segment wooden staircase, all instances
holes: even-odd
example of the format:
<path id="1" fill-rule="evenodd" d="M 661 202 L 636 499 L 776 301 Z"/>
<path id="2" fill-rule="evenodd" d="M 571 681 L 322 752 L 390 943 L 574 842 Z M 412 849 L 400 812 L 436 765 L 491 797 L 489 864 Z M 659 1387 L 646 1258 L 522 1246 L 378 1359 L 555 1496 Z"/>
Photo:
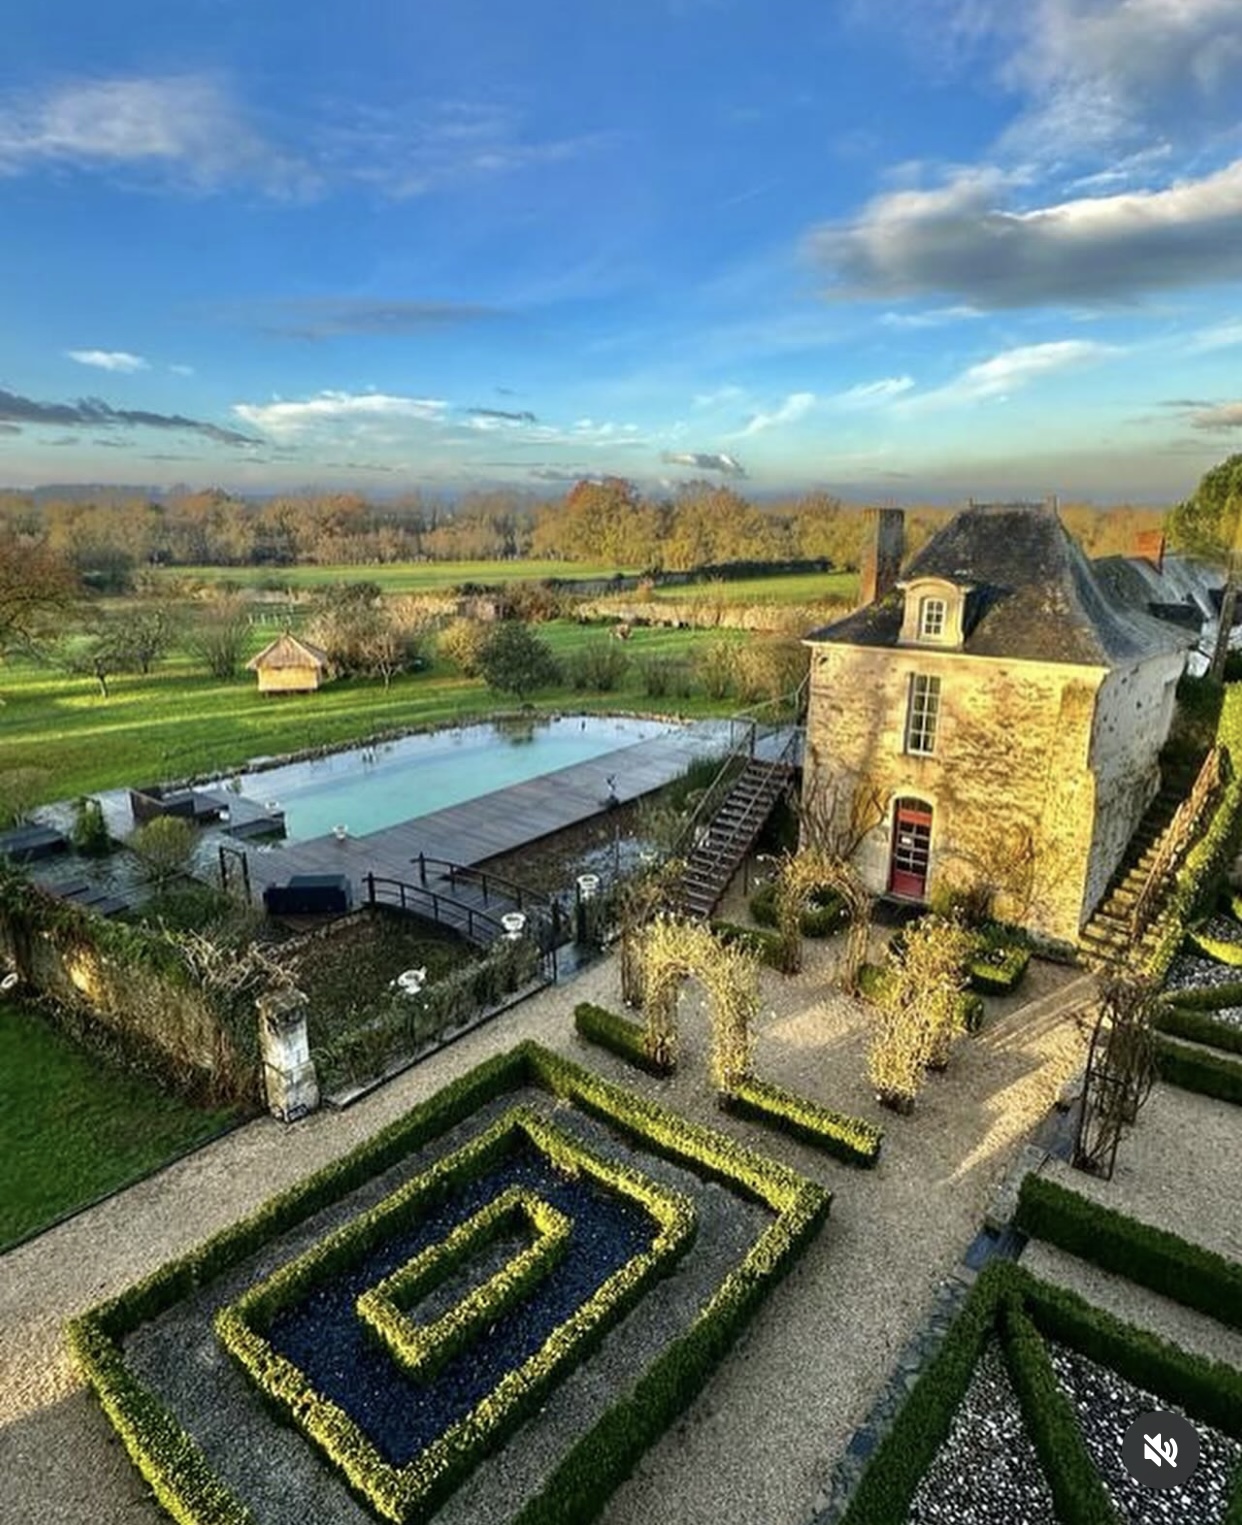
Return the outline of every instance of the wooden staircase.
<path id="1" fill-rule="evenodd" d="M 777 801 L 788 786 L 793 770 L 789 763 L 763 761 L 752 757 L 709 819 L 697 825 L 681 876 L 672 897 L 678 913 L 694 919 L 707 919 L 715 909 L 729 883 L 754 844 Z"/>
<path id="2" fill-rule="evenodd" d="M 1138 901 L 1180 807 L 1186 799 L 1195 775 L 1166 779 L 1139 824 L 1123 858 L 1102 899 L 1079 935 L 1079 950 L 1087 964 L 1102 967 L 1117 967 L 1141 961 L 1157 936 L 1159 914 L 1172 881 L 1164 886 L 1152 907 L 1141 932 L 1136 935 L 1133 920 Z"/>

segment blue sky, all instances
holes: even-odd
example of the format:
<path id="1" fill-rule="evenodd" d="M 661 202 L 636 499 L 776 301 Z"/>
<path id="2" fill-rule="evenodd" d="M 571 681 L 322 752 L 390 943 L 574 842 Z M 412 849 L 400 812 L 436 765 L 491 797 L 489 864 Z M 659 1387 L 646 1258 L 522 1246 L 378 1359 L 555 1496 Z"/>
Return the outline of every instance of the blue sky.
<path id="1" fill-rule="evenodd" d="M 6 15 L 0 110 L 0 482 L 216 483 L 239 490 L 345 485 L 372 492 L 509 483 L 552 493 L 582 475 L 625 474 L 650 489 L 706 476 L 755 493 L 818 487 L 874 500 L 1057 494 L 1103 501 L 1176 499 L 1242 441 L 1242 8 L 1236 0 L 590 0 L 507 7 L 481 0 L 113 1 L 44 0 Z"/>

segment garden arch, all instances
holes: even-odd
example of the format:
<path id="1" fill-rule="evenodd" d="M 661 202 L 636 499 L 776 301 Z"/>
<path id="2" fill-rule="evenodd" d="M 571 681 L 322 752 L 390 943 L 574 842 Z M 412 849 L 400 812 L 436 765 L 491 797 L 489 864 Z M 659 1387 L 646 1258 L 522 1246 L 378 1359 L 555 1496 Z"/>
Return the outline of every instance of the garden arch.
<path id="1" fill-rule="evenodd" d="M 677 1045 L 677 1001 L 681 985 L 687 978 L 696 977 L 704 984 L 711 1002 L 713 1079 L 719 1091 L 728 1095 L 751 1071 L 751 1023 L 759 1008 L 758 959 L 753 952 L 720 942 L 705 924 L 660 917 L 643 928 L 638 950 L 642 966 L 648 1052 L 652 1059 L 671 1068 L 675 1062 Z"/>
<path id="2" fill-rule="evenodd" d="M 842 858 L 816 848 L 807 848 L 785 858 L 777 870 L 775 903 L 782 972 L 795 974 L 801 967 L 802 938 L 800 926 L 802 916 L 811 904 L 816 891 L 828 887 L 841 897 L 848 919 L 844 964 L 840 976 L 841 985 L 850 993 L 856 989 L 859 973 L 866 958 L 870 926 L 871 898 L 851 864 Z"/>

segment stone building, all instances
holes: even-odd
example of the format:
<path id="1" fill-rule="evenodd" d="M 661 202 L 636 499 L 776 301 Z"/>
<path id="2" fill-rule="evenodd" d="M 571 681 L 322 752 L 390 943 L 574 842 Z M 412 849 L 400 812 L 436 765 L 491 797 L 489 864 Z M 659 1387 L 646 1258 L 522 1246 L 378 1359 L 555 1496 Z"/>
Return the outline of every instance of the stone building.
<path id="1" fill-rule="evenodd" d="M 949 521 L 901 571 L 905 521 L 900 510 L 873 510 L 863 569 L 862 604 L 851 615 L 806 637 L 812 656 L 804 779 L 804 828 L 819 844 L 850 856 L 871 892 L 919 902 L 943 889 L 972 890 L 990 901 L 995 914 L 1056 941 L 1072 943 L 1108 884 L 1159 784 L 1158 756 L 1173 715 L 1174 691 L 1195 634 L 1109 597 L 1051 504 L 972 505 Z"/>

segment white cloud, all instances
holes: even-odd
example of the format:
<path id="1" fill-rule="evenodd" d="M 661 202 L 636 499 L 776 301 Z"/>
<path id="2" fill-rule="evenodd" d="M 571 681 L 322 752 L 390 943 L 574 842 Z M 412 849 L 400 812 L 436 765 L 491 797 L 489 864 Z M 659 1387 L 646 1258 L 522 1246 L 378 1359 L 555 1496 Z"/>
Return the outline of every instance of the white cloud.
<path id="1" fill-rule="evenodd" d="M 1200 430 L 1222 432 L 1237 429 L 1242 431 L 1242 402 L 1231 402 L 1200 409 L 1191 414 L 1190 419 L 1192 426 Z"/>
<path id="2" fill-rule="evenodd" d="M 983 316 L 977 309 L 961 304 L 930 309 L 909 313 L 889 311 L 880 315 L 879 322 L 885 326 L 900 329 L 920 330 L 940 327 Z"/>
<path id="3" fill-rule="evenodd" d="M 833 396 L 830 400 L 837 405 L 852 408 L 863 408 L 882 405 L 910 391 L 916 385 L 909 375 L 889 377 L 870 383 L 861 383 Z"/>
<path id="4" fill-rule="evenodd" d="M 941 387 L 920 394 L 901 403 L 903 410 L 911 412 L 990 401 L 1004 402 L 1015 392 L 1046 377 L 1099 362 L 1116 353 L 1112 347 L 1090 341 L 1064 340 L 1017 347 L 999 353 L 969 367 Z"/>
<path id="5" fill-rule="evenodd" d="M 692 399 L 694 407 L 698 409 L 710 409 L 738 402 L 746 395 L 742 387 L 731 384 L 727 384 L 708 392 L 696 394 Z"/>
<path id="6" fill-rule="evenodd" d="M 808 392 L 797 392 L 789 395 L 779 407 L 771 412 L 761 412 L 753 414 L 742 429 L 734 434 L 733 438 L 748 438 L 777 427 L 796 423 L 806 416 L 817 403 L 816 393 Z"/>
<path id="7" fill-rule="evenodd" d="M 80 364 L 116 373 L 132 373 L 149 369 L 149 362 L 141 356 L 126 351 L 80 350 L 66 351 L 69 358 Z"/>
<path id="8" fill-rule="evenodd" d="M 172 373 L 184 377 L 194 376 L 195 372 L 194 367 L 184 364 L 173 363 L 168 366 L 168 370 Z"/>
<path id="9" fill-rule="evenodd" d="M 1242 321 L 1227 321 L 1202 330 L 1191 337 L 1190 346 L 1194 351 L 1210 351 L 1242 344 Z"/>
<path id="10" fill-rule="evenodd" d="M 1030 98 L 1030 109 L 1010 136 L 1013 147 L 1035 157 L 1076 156 L 1159 134 L 1186 141 L 1222 126 L 1236 126 L 1236 81 L 1242 62 L 1242 7 L 1234 0 L 1139 0 L 1102 4 L 1097 0 L 1039 0 L 1025 9 L 1025 33 L 1014 46 L 1001 77 Z"/>
<path id="11" fill-rule="evenodd" d="M 894 191 L 875 198 L 853 223 L 825 226 L 811 236 L 810 252 L 824 262 L 842 293 L 886 299 L 935 295 L 957 296 L 973 307 L 998 308 L 1070 302 L 1118 302 L 1146 291 L 1239 279 L 1238 247 L 1242 236 L 1242 162 L 1241 158 L 1214 174 L 1178 182 L 1168 188 L 1073 200 L 1021 211 L 999 204 L 1011 181 L 997 169 L 963 170 L 939 188 Z"/>
<path id="12" fill-rule="evenodd" d="M 351 394 L 343 391 L 324 391 L 313 398 L 299 402 L 277 400 L 267 404 L 236 403 L 231 410 L 249 424 L 278 438 L 298 436 L 316 428 L 330 430 L 341 425 L 405 422 L 436 423 L 444 421 L 449 405 L 442 400 L 414 398 L 380 393 Z"/>
<path id="13" fill-rule="evenodd" d="M 160 174 L 164 182 L 204 192 L 240 180 L 281 196 L 304 194 L 316 188 L 315 178 L 304 163 L 262 138 L 221 83 L 202 75 L 74 81 L 42 94 L 13 92 L 0 100 L 0 174 L 16 175 L 55 163 L 86 169 L 143 170 Z"/>

